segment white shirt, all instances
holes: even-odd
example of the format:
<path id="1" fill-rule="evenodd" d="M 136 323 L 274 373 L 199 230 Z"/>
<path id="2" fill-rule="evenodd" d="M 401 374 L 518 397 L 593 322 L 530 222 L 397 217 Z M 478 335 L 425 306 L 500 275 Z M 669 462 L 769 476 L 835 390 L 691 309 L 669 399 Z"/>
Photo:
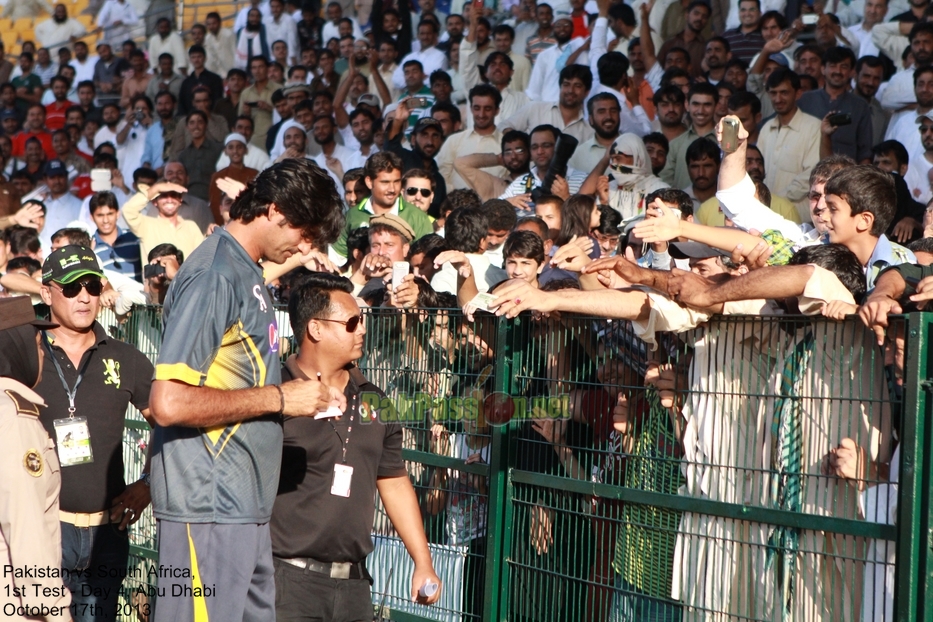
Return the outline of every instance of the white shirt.
<path id="1" fill-rule="evenodd" d="M 276 41 L 280 40 L 285 42 L 288 47 L 288 58 L 290 63 L 294 64 L 299 57 L 300 51 L 300 47 L 298 38 L 297 25 L 290 15 L 283 13 L 277 22 L 271 14 L 263 19 L 266 31 L 266 39 L 271 51 L 272 44 Z"/>
<path id="2" fill-rule="evenodd" d="M 444 177 L 448 192 L 457 189 L 466 189 L 471 188 L 453 168 L 453 162 L 458 157 L 476 153 L 501 153 L 501 141 L 502 133 L 497 130 L 487 135 L 480 135 L 475 130 L 469 129 L 453 134 L 447 138 L 435 158 L 440 173 Z M 503 167 L 497 166 L 481 169 L 497 177 L 504 177 L 507 173 Z"/>
<path id="3" fill-rule="evenodd" d="M 322 44 L 326 46 L 327 43 L 331 38 L 340 39 L 339 28 L 339 24 L 335 24 L 331 21 L 327 21 L 322 28 Z M 355 39 L 363 39 L 363 34 L 356 19 L 350 16 L 342 16 L 349 18 L 353 25 L 352 31 L 351 33 Z"/>
<path id="4" fill-rule="evenodd" d="M 528 87 L 524 93 L 534 102 L 555 102 L 559 100 L 560 91 L 559 78 L 560 70 L 557 66 L 557 62 L 569 47 L 571 54 L 585 44 L 585 38 L 576 38 L 562 46 L 556 45 L 546 49 L 539 54 L 532 70 Z M 577 59 L 576 64 L 588 65 L 588 54 L 584 51 Z"/>
<path id="5" fill-rule="evenodd" d="M 446 55 L 435 47 L 408 54 L 398 65 L 393 73 L 392 80 L 392 85 L 396 88 L 402 90 L 407 88 L 405 83 L 403 66 L 407 62 L 413 60 L 421 62 L 425 78 L 425 85 L 428 85 L 428 80 L 431 73 L 436 70 L 446 70 L 448 66 Z"/>
<path id="6" fill-rule="evenodd" d="M 258 8 L 263 19 L 271 14 L 270 2 L 267 0 L 262 2 L 256 7 L 252 6 L 251 4 L 243 8 L 238 13 L 234 25 L 233 32 L 238 32 L 246 26 L 249 12 L 252 8 Z M 271 47 L 271 41 L 269 43 Z"/>
<path id="7" fill-rule="evenodd" d="M 504 270 L 491 264 L 489 257 L 483 254 L 465 253 L 472 267 L 477 290 L 481 293 L 488 292 L 491 288 L 500 282 L 507 279 L 507 275 Z M 458 274 L 456 268 L 449 262 L 443 265 L 431 279 L 431 286 L 438 292 L 445 292 L 457 295 L 457 288 Z"/>
<path id="8" fill-rule="evenodd" d="M 69 63 L 75 70 L 74 84 L 76 85 L 82 81 L 93 81 L 95 66 L 99 59 L 98 55 L 89 55 L 82 64 L 75 56 Z"/>
<path id="9" fill-rule="evenodd" d="M 345 172 L 351 168 L 346 165 L 353 158 L 354 152 L 347 148 L 336 143 L 332 157 L 340 162 Z M 343 190 L 343 181 L 326 165 L 326 155 L 322 152 L 311 159 L 327 173 L 335 183 L 338 190 Z"/>
<path id="10" fill-rule="evenodd" d="M 41 46 L 48 47 L 58 44 L 68 43 L 71 37 L 77 38 L 83 36 L 86 32 L 86 28 L 77 20 L 73 18 L 69 18 L 62 24 L 57 23 L 52 17 L 37 24 L 35 27 L 34 33 Z"/>
<path id="11" fill-rule="evenodd" d="M 849 27 L 849 31 L 859 40 L 859 50 L 858 54 L 859 58 L 870 55 L 875 56 L 879 55 L 879 50 L 872 40 L 871 29 L 864 30 L 864 22 Z"/>
<path id="12" fill-rule="evenodd" d="M 132 38 L 132 29 L 139 22 L 139 17 L 135 10 L 129 2 L 120 2 L 116 0 L 107 0 L 103 6 L 97 18 L 97 25 L 105 30 L 105 40 L 118 50 L 124 40 Z M 121 26 L 111 28 L 117 21 L 122 22 Z"/>
<path id="13" fill-rule="evenodd" d="M 270 166 L 271 162 L 269 156 L 265 151 L 254 145 L 248 143 L 246 155 L 244 157 L 244 166 L 261 171 Z M 230 160 L 228 156 L 222 152 L 216 165 L 216 170 L 220 170 L 230 165 Z"/>
<path id="14" fill-rule="evenodd" d="M 369 157 L 379 152 L 380 150 L 374 143 L 370 148 L 370 154 L 364 154 L 359 148 L 355 149 L 351 149 L 352 155 L 343 163 L 344 165 L 345 172 L 355 168 L 363 168 Z"/>
<path id="15" fill-rule="evenodd" d="M 922 154 L 917 157 L 911 157 L 908 167 L 908 172 L 905 176 L 905 182 L 909 176 L 912 180 L 909 184 L 912 197 L 916 200 L 924 204 L 928 203 L 933 196 L 929 179 L 929 175 L 933 165 Z"/>
<path id="16" fill-rule="evenodd" d="M 529 174 L 522 175 L 513 181 L 506 190 L 499 198 L 506 199 L 524 194 L 542 185 L 541 171 L 536 166 L 532 166 Z M 587 173 L 582 172 L 568 166 L 566 178 L 571 195 L 578 194 L 580 188 L 587 178 Z M 529 188 L 529 176 L 531 176 L 530 184 Z"/>
<path id="17" fill-rule="evenodd" d="M 236 38 L 232 31 L 226 28 L 221 28 L 216 36 L 208 31 L 204 40 L 204 45 L 206 53 L 206 60 L 205 65 L 207 69 L 224 78 L 226 77 L 228 72 L 234 65 L 236 42 Z"/>
<path id="18" fill-rule="evenodd" d="M 172 55 L 174 62 L 174 68 L 179 69 L 188 68 L 188 60 L 187 53 L 184 42 L 180 36 L 175 32 L 170 32 L 168 36 L 164 39 L 157 33 L 150 37 L 148 42 L 149 50 L 149 61 L 150 67 L 154 72 L 158 70 L 159 56 L 164 53 Z"/>
<path id="19" fill-rule="evenodd" d="M 558 104 L 554 102 L 544 102 L 532 101 L 510 117 L 499 123 L 497 127 L 501 130 L 514 129 L 530 133 L 534 127 L 544 124 L 550 124 L 564 132 L 573 136 L 580 142 L 584 142 L 594 136 L 594 130 L 585 120 L 582 112 L 566 126 Z"/>
<path id="20" fill-rule="evenodd" d="M 44 254 L 51 252 L 52 235 L 59 230 L 68 226 L 71 222 L 79 219 L 82 201 L 69 192 L 54 200 L 49 194 L 43 201 L 47 210 L 45 224 L 40 239 Z"/>
<path id="21" fill-rule="evenodd" d="M 531 102 L 525 93 L 521 91 L 516 91 L 510 88 L 506 88 L 499 92 L 503 98 L 499 108 L 499 113 L 495 118 L 496 125 L 518 112 L 521 108 Z M 473 115 L 468 113 L 467 118 L 467 128 L 472 129 L 474 124 Z"/>
<path id="22" fill-rule="evenodd" d="M 884 108 L 891 110 L 897 110 L 916 103 L 913 80 L 914 76 L 914 68 L 898 71 L 890 80 L 887 87 L 882 94 L 880 102 Z"/>
<path id="23" fill-rule="evenodd" d="M 906 110 L 896 113 L 891 119 L 884 137 L 887 140 L 896 140 L 904 146 L 908 154 L 909 162 L 923 157 L 924 151 L 919 130 L 919 125 L 916 119 L 918 115 L 917 110 Z"/>

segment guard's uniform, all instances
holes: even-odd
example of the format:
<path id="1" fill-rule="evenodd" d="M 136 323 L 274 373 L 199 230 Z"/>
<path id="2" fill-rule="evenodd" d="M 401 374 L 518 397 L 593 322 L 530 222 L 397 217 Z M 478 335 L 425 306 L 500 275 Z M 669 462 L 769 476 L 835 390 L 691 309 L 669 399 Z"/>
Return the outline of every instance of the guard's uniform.
<path id="1" fill-rule="evenodd" d="M 39 421 L 39 406 L 46 406 L 41 397 L 32 390 L 16 380 L 0 377 L 0 533 L 0 567 L 10 565 L 16 570 L 32 570 L 28 577 L 18 578 L 0 573 L 0 610 L 5 620 L 70 620 L 69 606 L 72 598 L 59 575 L 61 559 L 59 513 L 60 470 L 54 444 Z M 48 590 L 52 596 L 43 596 L 43 590 Z"/>
<path id="2" fill-rule="evenodd" d="M 178 426 L 156 427 L 153 435 L 151 477 L 153 509 L 158 522 L 160 563 L 189 571 L 192 576 L 178 576 L 158 581 L 172 597 L 158 599 L 153 620 L 179 622 L 205 619 L 266 621 L 274 618 L 274 588 L 268 523 L 278 483 L 282 446 L 281 416 L 269 415 L 226 426 L 202 429 Z M 272 301 L 264 284 L 262 270 L 231 235 L 222 229 L 209 237 L 186 260 L 170 287 L 163 309 L 165 331 L 154 378 L 225 390 L 232 390 L 281 384 L 277 327 Z"/>
<path id="3" fill-rule="evenodd" d="M 401 452 L 402 428 L 392 413 L 377 410 L 385 394 L 353 367 L 345 392 L 349 412 L 338 419 L 316 420 L 310 417 L 285 417 L 284 426 L 283 469 L 271 521 L 276 587 L 276 619 L 280 622 L 314 619 L 341 621 L 371 620 L 372 616 L 370 576 L 365 567 L 365 559 L 373 550 L 372 534 L 378 478 L 407 476 Z M 335 465 L 346 465 L 353 469 L 346 497 L 335 493 Z M 283 380 L 308 379 L 291 356 L 283 369 Z"/>

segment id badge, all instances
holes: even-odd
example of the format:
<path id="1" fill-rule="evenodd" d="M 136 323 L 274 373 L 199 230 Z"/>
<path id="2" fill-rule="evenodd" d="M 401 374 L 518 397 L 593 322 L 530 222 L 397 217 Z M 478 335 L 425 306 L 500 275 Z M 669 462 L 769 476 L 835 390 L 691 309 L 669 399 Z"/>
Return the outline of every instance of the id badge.
<path id="1" fill-rule="evenodd" d="M 59 461 L 62 467 L 91 463 L 93 458 L 89 429 L 86 417 L 73 417 L 69 418 L 53 420 L 53 425 L 56 433 Z"/>
<path id="2" fill-rule="evenodd" d="M 334 477 L 331 490 L 331 494 L 337 496 L 346 497 L 350 497 L 351 481 L 354 467 L 342 464 L 334 464 Z"/>

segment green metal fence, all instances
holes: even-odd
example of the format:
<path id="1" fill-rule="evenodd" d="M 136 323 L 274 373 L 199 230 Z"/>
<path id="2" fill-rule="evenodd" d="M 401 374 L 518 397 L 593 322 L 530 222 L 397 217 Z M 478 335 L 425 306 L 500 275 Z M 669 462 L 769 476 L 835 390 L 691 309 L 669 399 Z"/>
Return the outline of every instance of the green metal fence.
<path id="1" fill-rule="evenodd" d="M 928 507 L 933 475 L 933 431 L 927 422 L 932 315 L 914 313 L 895 322 L 903 347 L 883 350 L 856 318 L 841 323 L 802 317 L 716 317 L 691 331 L 657 334 L 657 348 L 651 351 L 627 322 L 553 314 L 506 320 L 480 314 L 470 321 L 457 310 L 368 310 L 363 372 L 388 394 L 404 427 L 404 455 L 418 496 L 434 561 L 445 586 L 441 603 L 429 608 L 409 603 L 410 563 L 380 505 L 375 518 L 375 550 L 366 563 L 374 577 L 373 599 L 395 620 L 571 621 L 674 620 L 931 620 L 933 526 Z M 158 308 L 139 308 L 126 323 L 104 320 L 111 332 L 155 358 L 161 333 Z M 132 567 L 156 563 L 154 522 L 149 511 L 132 530 Z M 138 476 L 148 429 L 136 413 L 127 417 L 125 456 L 130 479 Z M 856 479 L 841 479 L 830 467 L 861 447 L 866 468 Z M 895 447 L 899 452 L 899 485 L 896 492 L 887 481 Z M 126 585 L 147 590 L 146 575 Z M 280 334 L 288 335 L 286 315 L 280 310 Z M 645 373 L 660 380 L 646 387 Z M 126 591 L 137 603 L 147 597 Z"/>

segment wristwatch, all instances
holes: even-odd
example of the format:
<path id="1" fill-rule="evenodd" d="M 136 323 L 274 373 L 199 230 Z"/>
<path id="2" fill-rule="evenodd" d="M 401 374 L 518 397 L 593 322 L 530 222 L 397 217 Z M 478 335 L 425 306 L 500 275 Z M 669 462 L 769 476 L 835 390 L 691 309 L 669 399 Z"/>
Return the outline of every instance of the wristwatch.
<path id="1" fill-rule="evenodd" d="M 139 480 L 140 481 L 144 483 L 147 487 L 150 487 L 151 475 L 149 472 L 144 472 L 141 476 Z"/>

